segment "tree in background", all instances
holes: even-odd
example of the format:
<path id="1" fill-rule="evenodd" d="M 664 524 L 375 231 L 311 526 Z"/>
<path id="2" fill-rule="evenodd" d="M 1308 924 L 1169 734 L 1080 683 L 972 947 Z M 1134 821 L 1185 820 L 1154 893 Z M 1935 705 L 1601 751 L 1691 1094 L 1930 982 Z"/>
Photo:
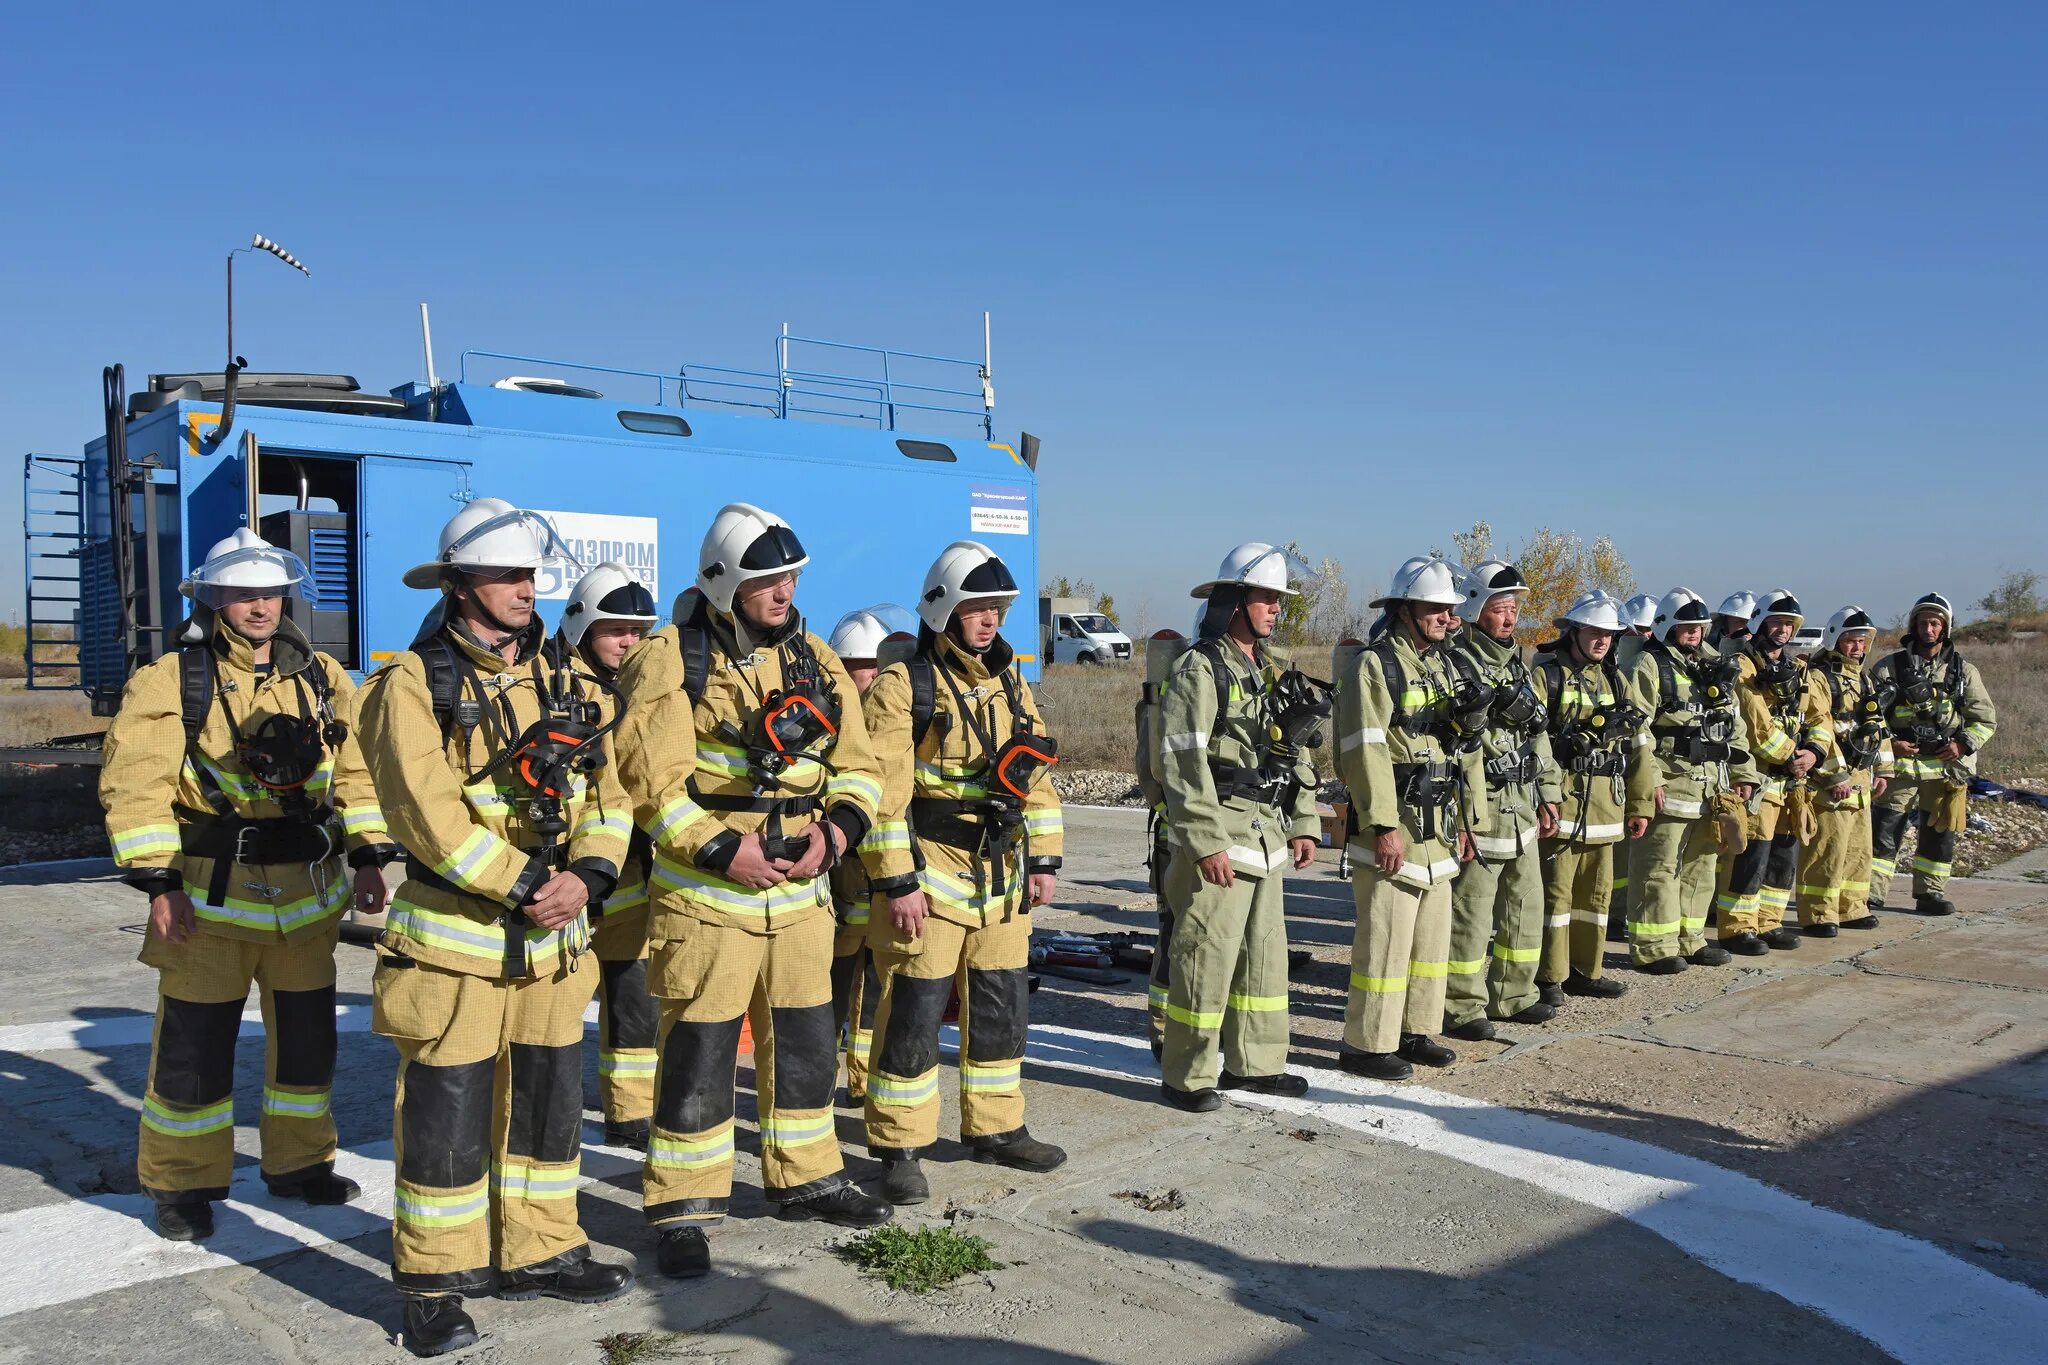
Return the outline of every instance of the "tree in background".
<path id="1" fill-rule="evenodd" d="M 1333 641 L 1349 633 L 1353 615 L 1349 608 L 1349 591 L 1342 563 L 1333 557 L 1325 557 L 1304 573 L 1299 570 L 1308 563 L 1297 542 L 1289 542 L 1285 548 L 1290 560 L 1289 574 L 1298 593 L 1282 599 L 1280 617 L 1275 629 L 1275 643 L 1294 648 L 1303 644 Z"/>
<path id="2" fill-rule="evenodd" d="M 1551 622 L 1582 594 L 1598 587 L 1623 600 L 1638 590 L 1632 567 L 1610 536 L 1600 535 L 1589 544 L 1575 532 L 1559 532 L 1541 526 L 1510 554 L 1496 549 L 1491 524 L 1481 519 L 1467 532 L 1452 535 L 1463 564 L 1469 566 L 1495 556 L 1515 564 L 1532 589 L 1523 601 L 1518 636 L 1526 643 L 1548 638 L 1554 633 Z"/>
<path id="3" fill-rule="evenodd" d="M 1976 603 L 1977 609 L 1996 619 L 2010 621 L 2040 616 L 2044 609 L 2040 594 L 2041 574 L 2030 570 L 2006 570 L 1997 586 Z"/>

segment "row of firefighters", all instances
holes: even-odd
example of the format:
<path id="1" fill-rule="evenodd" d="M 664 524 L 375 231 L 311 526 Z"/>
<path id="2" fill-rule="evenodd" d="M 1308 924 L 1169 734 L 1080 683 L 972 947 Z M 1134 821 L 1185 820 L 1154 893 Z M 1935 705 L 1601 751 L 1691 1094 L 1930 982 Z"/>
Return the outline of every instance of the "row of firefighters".
<path id="1" fill-rule="evenodd" d="M 1248 542 L 1203 586 L 1194 641 L 1166 631 L 1149 640 L 1135 761 L 1154 814 L 1151 860 L 1162 938 L 1151 984 L 1152 1033 L 1169 1100 L 1197 1113 L 1220 1105 L 1219 1086 L 1302 1094 L 1304 1079 L 1286 1072 L 1288 992 L 1281 873 L 1312 858 L 1319 826 L 1309 749 L 1330 739 L 1348 810 L 1344 848 L 1357 908 L 1340 1066 L 1384 1082 L 1456 1060 L 1440 1038 L 1493 1039 L 1497 1022 L 1547 1024 L 1570 997 L 1618 998 L 1627 986 L 1602 972 L 1611 915 L 1622 918 L 1632 966 L 1659 975 L 1797 948 L 1804 937 L 1875 928 L 1910 823 L 1919 825 L 1910 869 L 1917 912 L 1953 914 L 1945 889 L 1978 755 L 1997 721 L 1980 673 L 1952 645 L 1953 610 L 1939 593 L 1919 599 L 1896 651 L 1873 660 L 1877 623 L 1856 605 L 1835 612 L 1814 656 L 1791 651 L 1805 612 L 1791 592 L 1734 593 L 1715 610 L 1689 588 L 1623 602 L 1597 590 L 1574 601 L 1530 660 L 1515 636 L 1528 584 L 1513 564 L 1411 559 L 1396 574 L 1369 642 L 1337 646 L 1333 687 L 1271 660 L 1266 645 L 1291 587 L 1285 551 Z"/>
<path id="2" fill-rule="evenodd" d="M 1031 910 L 1051 900 L 1063 850 L 1055 746 L 1000 624 L 1019 586 L 985 544 L 948 544 L 925 576 L 912 637 L 883 608 L 848 614 L 827 640 L 807 630 L 793 598 L 808 555 L 786 521 L 745 503 L 720 510 L 665 628 L 644 584 L 618 564 L 584 571 L 552 638 L 535 611 L 536 571 L 574 561 L 544 518 L 489 497 L 466 505 L 404 582 L 438 595 L 415 641 L 358 687 L 290 621 L 305 564 L 245 530 L 219 543 L 181 587 L 194 604 L 177 651 L 136 672 L 107 737 L 102 792 L 115 859 L 151 903 L 142 961 L 159 972 L 159 1004 L 137 1161 L 164 1237 L 204 1239 L 233 1172 L 234 1043 L 252 982 L 266 1023 L 260 1171 L 273 1196 L 338 1204 L 361 1192 L 334 1168 L 335 949 L 344 910 L 387 911 L 373 984 L 373 1027 L 398 1047 L 392 1252 L 408 1348 L 432 1356 L 477 1340 L 466 1300 L 483 1295 L 603 1303 L 632 1287 L 631 1270 L 594 1259 L 579 1223 L 584 1013 L 595 995 L 606 1139 L 645 1150 L 644 1206 L 664 1276 L 701 1276 L 731 1193 L 738 1052 L 752 1028 L 763 1190 L 781 1217 L 871 1227 L 931 1195 L 920 1157 L 938 1140 L 941 1026 L 957 1008 L 960 1139 L 974 1159 L 1042 1173 L 1066 1158 L 1023 1123 Z M 1532 667 L 1513 643 L 1522 581 L 1511 566 L 1412 561 L 1397 574 L 1377 639 L 1339 652 L 1334 686 L 1277 663 L 1267 646 L 1290 582 L 1283 552 L 1248 543 L 1193 593 L 1203 604 L 1195 641 L 1154 641 L 1140 721 L 1140 777 L 1162 814 L 1153 862 L 1164 908 L 1153 990 L 1166 1101 L 1203 1112 L 1229 1087 L 1291 1094 L 1281 873 L 1310 864 L 1321 838 L 1309 752 L 1328 732 L 1350 800 L 1357 922 L 1342 1062 L 1380 1078 L 1451 1060 L 1433 1033 L 1485 1037 L 1494 1018 L 1540 1023 L 1566 994 L 1619 994 L 1599 964 L 1617 846 L 1628 848 L 1630 952 L 1649 971 L 1797 944 L 1782 914 L 1796 896 L 1808 933 L 1864 923 L 1918 804 L 1917 904 L 1937 912 L 1973 759 L 1996 723 L 1979 676 L 1949 645 L 1947 604 L 1923 598 L 1904 651 L 1864 670 L 1874 626 L 1848 608 L 1810 666 L 1785 652 L 1801 609 L 1782 592 L 1711 621 L 1696 595 L 1676 589 L 1637 642 L 1608 597 L 1576 603 Z M 833 1110 L 842 1068 L 883 1172 L 879 1199 L 844 1172 Z"/>

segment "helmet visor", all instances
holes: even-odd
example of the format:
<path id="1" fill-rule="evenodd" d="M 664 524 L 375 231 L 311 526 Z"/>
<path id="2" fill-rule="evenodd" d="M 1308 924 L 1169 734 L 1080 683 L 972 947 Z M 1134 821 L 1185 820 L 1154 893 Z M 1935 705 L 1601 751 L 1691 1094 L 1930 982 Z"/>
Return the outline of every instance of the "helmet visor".
<path id="1" fill-rule="evenodd" d="M 636 580 L 617 587 L 602 597 L 596 605 L 598 615 L 608 618 L 646 618 L 652 621 L 658 614 L 651 593 L 643 583 Z"/>
<path id="2" fill-rule="evenodd" d="M 741 557 L 740 568 L 744 575 L 753 576 L 801 565 L 808 557 L 791 528 L 784 526 L 770 526 L 756 538 Z"/>
<path id="3" fill-rule="evenodd" d="M 991 557 L 968 572 L 961 581 L 961 595 L 966 598 L 1017 594 L 1018 587 L 1012 575 L 1000 559 Z"/>
<path id="4" fill-rule="evenodd" d="M 268 596 L 297 597 L 317 608 L 320 604 L 317 586 L 307 565 L 293 552 L 278 547 L 265 545 L 239 549 L 208 561 L 193 573 L 183 586 L 189 596 L 204 605 L 216 607 L 239 596 L 244 598 Z"/>
<path id="5" fill-rule="evenodd" d="M 581 564 L 545 518 L 535 512 L 515 509 L 477 524 L 448 546 L 441 559 L 460 568 L 536 569 Z M 466 551 L 471 557 L 471 564 L 459 563 Z"/>

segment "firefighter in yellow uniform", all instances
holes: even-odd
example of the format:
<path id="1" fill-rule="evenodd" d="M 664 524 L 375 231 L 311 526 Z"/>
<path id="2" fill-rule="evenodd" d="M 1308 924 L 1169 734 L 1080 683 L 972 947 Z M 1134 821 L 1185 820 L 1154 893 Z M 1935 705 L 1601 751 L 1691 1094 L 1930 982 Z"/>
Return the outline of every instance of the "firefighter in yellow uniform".
<path id="1" fill-rule="evenodd" d="M 1687 588 L 1674 588 L 1656 606 L 1652 639 L 1638 652 L 1628 682 L 1647 721 L 1648 742 L 1635 748 L 1628 767 L 1628 818 L 1649 821 L 1646 832 L 1626 846 L 1634 892 L 1628 925 L 1632 964 L 1651 975 L 1677 974 L 1691 965 L 1725 965 L 1732 959 L 1726 949 L 1706 941 L 1705 929 L 1714 894 L 1720 797 L 1752 773 L 1735 741 L 1742 723 L 1721 660 L 1702 645 L 1709 613 L 1704 600 Z"/>
<path id="2" fill-rule="evenodd" d="M 1874 929 L 1878 917 L 1866 908 L 1870 890 L 1872 800 L 1887 787 L 1894 768 L 1884 707 L 1863 668 L 1876 632 L 1875 621 L 1860 607 L 1846 606 L 1827 621 L 1822 651 L 1809 661 L 1809 670 L 1827 689 L 1834 742 L 1828 756 L 1811 774 L 1814 828 L 1800 849 L 1796 903 L 1802 935 L 1825 938 L 1836 937 L 1840 928 Z"/>
<path id="3" fill-rule="evenodd" d="M 1623 627 L 1618 601 L 1598 589 L 1580 597 L 1555 623 L 1561 636 L 1538 653 L 1532 676 L 1537 694 L 1548 711 L 1552 754 L 1561 772 L 1561 804 L 1557 832 L 1540 846 L 1546 898 L 1544 955 L 1538 978 L 1547 1002 L 1560 1005 L 1566 995 L 1611 999 L 1626 993 L 1626 983 L 1602 975 L 1606 918 L 1610 910 L 1615 847 L 1625 838 L 1639 838 L 1648 830 L 1648 819 L 1626 817 L 1626 767 L 1643 741 L 1642 716 L 1611 656 L 1614 639 Z"/>
<path id="4" fill-rule="evenodd" d="M 318 1204 L 346 1203 L 360 1190 L 332 1169 L 337 1144 L 330 1097 L 336 1054 L 334 953 L 340 918 L 353 892 L 366 909 L 382 901 L 381 862 L 394 855 L 353 733 L 355 687 L 335 659 L 315 651 L 286 613 L 286 598 L 303 596 L 304 563 L 244 529 L 217 544 L 180 590 L 196 602 L 178 649 L 134 674 L 106 736 L 100 792 L 116 863 L 151 903 L 140 961 L 158 970 L 158 1008 L 139 1136 L 138 1183 L 155 1202 L 157 1231 L 169 1240 L 200 1240 L 213 1232 L 212 1202 L 227 1198 L 234 1160 L 234 1049 L 249 985 L 258 984 L 267 1039 L 261 1126 L 262 1177 L 272 1194 Z"/>
<path id="5" fill-rule="evenodd" d="M 847 1103 L 860 1104 L 864 1098 L 880 984 L 867 939 L 872 894 L 861 858 L 849 856 L 834 866 L 829 874 L 837 925 L 831 969 L 835 1034 L 844 1050 Z M 881 613 L 901 614 L 901 608 L 886 605 L 849 612 L 835 627 L 828 642 L 863 698 L 880 672 L 879 650 L 892 631 Z"/>
<path id="6" fill-rule="evenodd" d="M 375 1031 L 393 1039 L 400 1056 L 395 1102 L 394 1281 L 405 1302 L 405 1344 L 417 1355 L 435 1355 L 473 1343 L 477 1332 L 461 1298 L 494 1291 L 499 1298 L 605 1302 L 632 1287 L 629 1269 L 593 1260 L 576 1212 L 581 1156 L 583 1015 L 597 982 L 586 907 L 611 893 L 628 850 L 630 811 L 605 751 L 605 715 L 589 698 L 602 681 L 550 645 L 534 607 L 536 570 L 573 562 L 544 519 L 493 497 L 474 500 L 443 527 L 438 558 L 406 571 L 405 585 L 442 592 L 415 641 L 363 685 L 361 741 L 393 838 L 407 850 L 407 876 L 393 894 L 373 985 Z"/>
<path id="7" fill-rule="evenodd" d="M 883 671 L 866 699 L 865 715 L 883 779 L 880 815 L 862 851 L 875 899 L 867 934 L 882 986 L 864 1109 L 869 1150 L 884 1163 L 884 1193 L 893 1204 L 917 1204 L 930 1197 L 919 1155 L 936 1141 L 939 1115 L 939 1032 L 946 1005 L 958 991 L 961 1136 L 974 1159 L 1041 1174 L 1065 1162 L 1064 1150 L 1030 1136 L 1020 1073 L 1028 1028 L 1030 910 L 1050 902 L 1063 850 L 1062 812 L 1048 772 L 1058 754 L 999 627 L 1019 589 L 1004 563 L 984 544 L 963 540 L 947 545 L 926 575 L 918 606 L 921 625 L 915 654 Z"/>
<path id="8" fill-rule="evenodd" d="M 1927 593 L 1914 604 L 1902 648 L 1878 662 L 1872 683 L 1890 696 L 1889 720 L 1897 774 L 1879 799 L 1873 821 L 1875 856 L 1871 879 L 1872 909 L 1882 908 L 1907 824 L 1917 806 L 1919 813 L 1918 843 L 1912 869 L 1916 912 L 1929 915 L 1951 915 L 1956 908 L 1945 892 L 1958 836 L 1967 826 L 1969 780 L 1976 773 L 1977 755 L 1997 731 L 1996 710 L 1978 669 L 1958 654 L 1950 638 L 1954 613 L 1940 593 Z"/>
<path id="9" fill-rule="evenodd" d="M 1784 910 L 1789 907 L 1797 845 L 1794 830 L 1806 793 L 1794 791 L 1827 756 L 1832 744 L 1824 683 L 1805 669 L 1786 647 L 1803 619 L 1803 609 L 1789 591 L 1780 589 L 1762 595 L 1752 617 L 1750 638 L 1732 651 L 1737 664 L 1734 686 L 1746 744 L 1759 781 L 1746 796 L 1738 790 L 1722 804 L 1742 838 L 1723 842 L 1717 868 L 1716 928 L 1721 944 L 1734 954 L 1755 956 L 1798 947 L 1799 930 L 1783 923 Z"/>
<path id="10" fill-rule="evenodd" d="M 1456 1053 L 1429 1036 L 1443 1026 L 1451 931 L 1453 878 L 1476 855 L 1471 831 L 1491 826 L 1482 744 L 1492 694 L 1460 684 L 1441 647 L 1463 594 L 1450 567 L 1441 560 L 1416 558 L 1398 569 L 1388 593 L 1370 604 L 1387 610 L 1387 630 L 1353 658 L 1336 682 L 1337 765 L 1350 797 L 1352 879 L 1356 926 L 1340 1067 L 1377 1080 L 1400 1080 L 1412 1075 L 1413 1065 L 1449 1066 Z"/>
<path id="11" fill-rule="evenodd" d="M 1202 603 L 1196 644 L 1180 653 L 1159 696 L 1156 718 L 1158 769 L 1172 846 L 1163 889 L 1172 916 L 1161 1054 L 1163 1100 L 1190 1113 L 1220 1109 L 1222 1088 L 1290 1096 L 1306 1093 L 1306 1078 L 1287 1070 L 1289 993 L 1282 881 L 1287 867 L 1306 868 L 1320 839 L 1308 729 L 1327 719 L 1329 704 L 1297 671 L 1280 672 L 1266 649 L 1289 586 L 1286 552 L 1264 542 L 1244 542 L 1227 553 L 1215 576 L 1190 591 Z"/>
<path id="12" fill-rule="evenodd" d="M 628 704 L 619 736 L 620 770 L 653 851 L 650 991 L 661 1004 L 660 1055 L 644 1192 L 644 1216 L 657 1229 L 659 1269 L 670 1278 L 704 1275 L 710 1266 L 705 1227 L 725 1217 L 732 1183 L 737 1049 L 743 1018 L 753 1017 L 764 1192 L 783 1218 L 868 1227 L 891 1216 L 890 1206 L 858 1189 L 845 1175 L 832 1115 L 837 1066 L 830 971 L 835 925 L 827 871 L 854 850 L 873 822 L 882 791 L 854 684 L 825 641 L 807 630 L 793 604 L 798 573 L 810 561 L 787 522 L 759 508 L 736 502 L 719 510 L 700 548 L 696 589 L 678 598 L 673 623 L 648 638 L 627 657 L 619 679 Z"/>
<path id="13" fill-rule="evenodd" d="M 601 1104 L 607 1144 L 645 1152 L 652 1110 L 659 1011 L 647 989 L 649 848 L 645 836 L 635 830 L 615 889 L 590 905 L 592 948 L 599 970 L 598 1068 Z M 659 617 L 649 588 L 627 565 L 609 560 L 590 569 L 580 577 L 562 613 L 559 648 L 573 652 L 578 665 L 606 683 L 614 682 L 625 655 L 654 627 Z M 611 691 L 587 688 L 606 724 L 616 716 L 619 702 Z"/>

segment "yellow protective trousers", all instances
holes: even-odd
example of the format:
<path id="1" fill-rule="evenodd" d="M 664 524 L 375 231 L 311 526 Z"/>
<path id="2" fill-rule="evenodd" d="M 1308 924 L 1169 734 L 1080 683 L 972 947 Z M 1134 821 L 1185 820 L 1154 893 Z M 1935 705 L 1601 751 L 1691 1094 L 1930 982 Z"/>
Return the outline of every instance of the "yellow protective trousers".
<path id="1" fill-rule="evenodd" d="M 1181 1090 L 1196 1090 L 1216 1086 L 1220 1068 L 1243 1077 L 1275 1075 L 1285 1070 L 1289 1031 L 1288 957 L 1284 919 L 1284 884 L 1280 871 L 1254 878 L 1237 868 L 1231 887 L 1218 887 L 1201 878 L 1198 860 L 1183 850 L 1167 864 L 1165 888 L 1171 909 L 1161 1059 L 1163 1080 Z"/>
<path id="2" fill-rule="evenodd" d="M 843 906 L 841 924 L 834 940 L 831 974 L 834 1034 L 843 1049 L 847 1102 L 856 1103 L 863 1101 L 881 988 L 877 968 L 866 944 L 868 909 L 865 903 L 856 908 Z"/>
<path id="3" fill-rule="evenodd" d="M 183 945 L 147 937 L 139 960 L 158 971 L 159 999 L 138 1144 L 138 1179 L 142 1189 L 160 1202 L 225 1199 L 234 1165 L 233 1100 L 236 1041 L 251 982 L 258 985 L 267 1041 L 260 1138 L 262 1172 L 273 1180 L 330 1169 L 337 1144 L 330 1097 L 336 1056 L 334 952 L 341 920 L 337 914 L 320 931 L 292 945 L 195 932 Z"/>
<path id="4" fill-rule="evenodd" d="M 492 1268 L 509 1272 L 576 1263 L 589 1254 L 576 1209 L 582 1144 L 583 1015 L 598 979 L 596 965 L 586 953 L 552 975 L 507 980 L 455 972 L 385 950 L 373 979 L 374 1029 L 395 1043 L 400 1057 L 394 1108 L 396 1176 L 392 1228 L 394 1280 L 401 1294 L 413 1297 L 479 1292 L 492 1286 Z"/>
<path id="5" fill-rule="evenodd" d="M 660 1011 L 647 989 L 648 915 L 644 901 L 640 906 L 597 918 L 593 932 L 592 947 L 599 971 L 598 1067 L 602 1113 L 607 1124 L 624 1124 L 651 1118 L 657 1058 L 656 1042 Z"/>
<path id="6" fill-rule="evenodd" d="M 878 1042 L 867 1078 L 865 1115 L 868 1144 L 874 1153 L 914 1155 L 936 1142 L 939 1113 L 939 1033 L 946 1006 L 957 990 L 959 1001 L 959 1077 L 962 1138 L 996 1137 L 1013 1133 L 1025 1124 L 1021 1070 L 1028 1028 L 1028 965 L 1030 918 L 1020 910 L 1007 914 L 992 910 L 985 924 L 975 927 L 928 915 L 918 936 L 903 935 L 891 925 L 871 924 L 869 939 L 881 985 L 874 1029 Z"/>
<path id="7" fill-rule="evenodd" d="M 1424 888 L 1383 873 L 1375 863 L 1356 861 L 1351 868 L 1356 920 L 1343 1039 L 1354 1050 L 1376 1053 L 1394 1052 L 1404 1034 L 1433 1035 L 1443 1027 L 1452 914 L 1452 883 L 1449 878 Z"/>
<path id="8" fill-rule="evenodd" d="M 1601 975 L 1607 918 L 1612 901 L 1614 843 L 1590 844 L 1566 837 L 1540 840 L 1540 858 L 1545 894 L 1545 926 L 1542 959 L 1537 978 L 1543 983 L 1561 985 L 1572 971 L 1596 980 Z"/>
<path id="9" fill-rule="evenodd" d="M 644 1213 L 650 1224 L 719 1220 L 727 1212 L 732 1184 L 737 1056 L 743 1018 L 752 1018 L 764 1193 L 777 1202 L 826 1192 L 845 1181 L 832 1105 L 838 1067 L 829 979 L 834 921 L 818 914 L 769 933 L 751 932 L 727 921 L 663 913 L 663 931 L 679 936 L 654 942 L 648 986 L 661 1005 L 661 1050 L 644 1185 Z"/>
<path id="10" fill-rule="evenodd" d="M 1510 858 L 1494 859 L 1483 854 L 1462 866 L 1452 885 L 1452 924 L 1447 971 L 1444 1025 L 1447 1029 L 1483 1018 L 1505 1019 L 1538 1001 L 1535 978 L 1541 956 L 1545 907 L 1537 847 L 1532 843 Z"/>
<path id="11" fill-rule="evenodd" d="M 1871 887 L 1872 839 L 1871 811 L 1859 800 L 1853 804 L 1815 809 L 1813 838 L 1801 848 L 1795 899 L 1800 925 L 1837 924 L 1864 916 Z"/>
<path id="12" fill-rule="evenodd" d="M 1717 817 L 1711 808 L 1704 815 L 1690 818 L 1661 812 L 1655 815 L 1646 834 L 1626 844 L 1633 906 L 1628 924 L 1631 962 L 1639 967 L 1668 957 L 1688 956 L 1706 946 L 1705 925 L 1714 896 L 1719 855 Z"/>
<path id="13" fill-rule="evenodd" d="M 1170 987 L 1172 941 L 1174 934 L 1175 915 L 1167 896 L 1167 882 L 1171 860 L 1171 842 L 1163 814 L 1155 819 L 1148 863 L 1148 881 L 1155 896 L 1157 930 L 1148 982 L 1148 1021 L 1151 1041 L 1156 1055 L 1163 1055 Z"/>
<path id="14" fill-rule="evenodd" d="M 1762 888 L 1784 809 L 1781 801 L 1761 800 L 1750 810 L 1732 794 L 1724 797 L 1724 807 L 1741 821 L 1746 839 L 1743 849 L 1732 855 L 1722 849 L 1717 858 L 1715 912 L 1717 938 L 1725 942 L 1743 933 L 1761 933 L 1780 926 L 1783 914 L 1771 919 L 1761 912 Z"/>

